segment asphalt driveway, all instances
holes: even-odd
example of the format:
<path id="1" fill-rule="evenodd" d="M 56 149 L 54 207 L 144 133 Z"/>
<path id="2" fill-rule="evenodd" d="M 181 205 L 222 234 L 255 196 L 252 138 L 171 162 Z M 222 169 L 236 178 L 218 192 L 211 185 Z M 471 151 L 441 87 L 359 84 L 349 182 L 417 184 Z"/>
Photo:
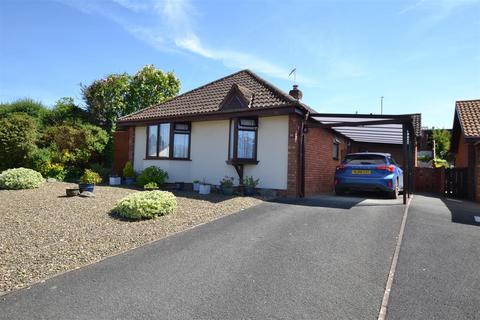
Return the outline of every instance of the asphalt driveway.
<path id="1" fill-rule="evenodd" d="M 401 200 L 321 197 L 295 204 L 267 203 L 221 219 L 98 263 L 48 280 L 44 283 L 0 297 L 0 319 L 320 319 L 376 319 L 381 301 L 404 210 Z"/>
<path id="2" fill-rule="evenodd" d="M 464 319 L 480 319 L 480 223 L 475 222 L 475 216 L 480 216 L 480 205 L 471 202 L 452 199 L 443 199 L 420 195 L 415 195 L 410 207 L 396 273 L 392 289 L 388 311 L 388 319 L 395 320 L 409 319 L 414 320 L 434 319 L 439 320 Z"/>

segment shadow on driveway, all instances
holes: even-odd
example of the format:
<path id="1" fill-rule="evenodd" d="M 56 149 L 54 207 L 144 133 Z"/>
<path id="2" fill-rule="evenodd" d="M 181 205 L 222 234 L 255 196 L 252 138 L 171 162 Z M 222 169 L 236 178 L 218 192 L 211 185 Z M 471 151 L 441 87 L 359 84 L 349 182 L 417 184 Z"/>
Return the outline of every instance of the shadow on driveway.
<path id="1" fill-rule="evenodd" d="M 308 197 L 299 199 L 297 198 L 278 198 L 270 201 L 279 203 L 303 206 L 327 208 L 340 209 L 348 210 L 356 206 L 403 206 L 401 199 L 387 199 L 383 196 L 376 193 L 357 193 L 353 194 L 350 194 L 346 196 L 336 196 L 333 194 L 328 194 Z"/>
<path id="2" fill-rule="evenodd" d="M 451 218 L 452 222 L 456 223 L 472 225 L 480 226 L 480 204 L 473 202 L 465 200 L 446 198 L 440 198 L 449 210 L 451 214 Z M 477 217 L 477 220 L 474 218 Z"/>

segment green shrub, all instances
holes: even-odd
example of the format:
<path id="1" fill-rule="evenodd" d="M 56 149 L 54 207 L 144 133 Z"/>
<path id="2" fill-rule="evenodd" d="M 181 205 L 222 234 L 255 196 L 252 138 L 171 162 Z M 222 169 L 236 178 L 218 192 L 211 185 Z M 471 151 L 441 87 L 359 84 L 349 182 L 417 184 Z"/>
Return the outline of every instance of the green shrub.
<path id="1" fill-rule="evenodd" d="M 155 182 L 159 187 L 163 186 L 165 182 L 168 178 L 168 173 L 165 171 L 157 167 L 153 166 L 151 166 L 143 170 L 137 178 L 137 186 L 142 187 L 151 182 Z"/>
<path id="2" fill-rule="evenodd" d="M 232 188 L 234 184 L 234 179 L 233 177 L 225 176 L 220 182 L 220 186 L 223 188 Z"/>
<path id="3" fill-rule="evenodd" d="M 259 183 L 259 179 L 254 179 L 254 177 L 252 176 L 245 176 L 243 180 L 242 179 L 242 184 L 247 187 L 255 188 L 258 184 Z"/>
<path id="4" fill-rule="evenodd" d="M 28 159 L 28 163 L 30 168 L 37 171 L 41 173 L 43 177 L 54 178 L 58 180 L 64 180 L 67 174 L 67 170 L 64 165 L 57 162 L 55 162 L 56 155 L 55 151 L 51 148 L 35 148 L 31 154 Z"/>
<path id="5" fill-rule="evenodd" d="M 55 148 L 61 163 L 70 166 L 78 166 L 85 167 L 88 163 L 90 161 L 99 157 L 107 144 L 109 139 L 108 134 L 102 128 L 87 124 L 64 124 L 56 126 L 51 126 L 45 129 L 43 136 L 43 142 Z"/>
<path id="6" fill-rule="evenodd" d="M 157 183 L 153 182 L 149 182 L 151 183 L 146 183 L 148 184 L 144 185 L 144 189 L 158 189 L 158 187 Z"/>
<path id="7" fill-rule="evenodd" d="M 89 166 L 91 170 L 96 172 L 99 173 L 102 178 L 103 179 L 108 180 L 110 173 L 111 173 L 111 169 L 103 166 L 102 164 L 97 163 L 93 163 L 89 165 Z"/>
<path id="8" fill-rule="evenodd" d="M 34 149 L 38 134 L 37 129 L 37 123 L 35 119 L 25 114 L 18 113 L 9 115 L 0 119 L 0 170 L 15 167 L 22 166 L 27 164 L 27 159 Z"/>
<path id="9" fill-rule="evenodd" d="M 93 171 L 89 169 L 86 169 L 84 173 L 80 179 L 80 183 L 85 184 L 98 184 L 102 182 L 102 178 L 101 177 L 98 173 Z"/>
<path id="10" fill-rule="evenodd" d="M 134 178 L 135 176 L 135 172 L 133 167 L 131 161 L 127 161 L 123 169 L 123 174 L 124 178 Z"/>
<path id="11" fill-rule="evenodd" d="M 27 189 L 38 188 L 44 181 L 42 175 L 38 172 L 31 169 L 23 168 L 16 168 L 3 171 L 0 175 L 0 188 L 7 189 Z"/>
<path id="12" fill-rule="evenodd" d="M 142 192 L 137 192 L 129 195 L 118 202 L 114 210 L 114 211 L 124 218 L 137 220 L 142 219 L 148 219 L 169 214 L 175 210 L 177 203 L 175 196 L 171 192 L 165 191 L 146 191 Z"/>

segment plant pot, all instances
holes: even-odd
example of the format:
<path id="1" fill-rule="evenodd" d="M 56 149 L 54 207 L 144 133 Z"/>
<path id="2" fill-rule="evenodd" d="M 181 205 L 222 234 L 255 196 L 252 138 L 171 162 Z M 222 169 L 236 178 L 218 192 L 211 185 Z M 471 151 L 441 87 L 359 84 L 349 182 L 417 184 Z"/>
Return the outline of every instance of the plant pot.
<path id="1" fill-rule="evenodd" d="M 71 188 L 73 189 L 66 189 L 66 193 L 67 197 L 79 196 L 78 195 L 80 194 L 80 190 L 76 188 Z"/>
<path id="2" fill-rule="evenodd" d="M 184 190 L 184 182 L 175 182 L 175 187 L 177 191 L 181 191 Z"/>
<path id="3" fill-rule="evenodd" d="M 121 185 L 121 177 L 116 176 L 113 176 L 109 177 L 109 185 L 113 186 L 116 185 Z"/>
<path id="4" fill-rule="evenodd" d="M 93 192 L 94 190 L 94 184 L 88 184 L 80 183 L 79 186 L 79 192 L 82 193 L 80 192 L 86 191 Z"/>
<path id="5" fill-rule="evenodd" d="M 125 184 L 128 186 L 130 186 L 134 184 L 135 180 L 135 178 L 133 177 L 126 177 L 125 180 Z"/>
<path id="6" fill-rule="evenodd" d="M 254 187 L 249 187 L 245 186 L 244 189 L 244 195 L 247 196 L 251 196 L 255 195 L 256 191 Z"/>
<path id="7" fill-rule="evenodd" d="M 197 191 L 198 192 L 199 191 L 200 183 L 193 183 L 193 191 Z"/>
<path id="8" fill-rule="evenodd" d="M 205 194 L 203 195 L 210 194 L 211 189 L 211 185 L 205 184 L 200 184 L 199 187 L 199 194 Z"/>
<path id="9" fill-rule="evenodd" d="M 221 191 L 223 195 L 228 196 L 234 195 L 233 194 L 234 190 L 233 187 L 221 187 Z"/>

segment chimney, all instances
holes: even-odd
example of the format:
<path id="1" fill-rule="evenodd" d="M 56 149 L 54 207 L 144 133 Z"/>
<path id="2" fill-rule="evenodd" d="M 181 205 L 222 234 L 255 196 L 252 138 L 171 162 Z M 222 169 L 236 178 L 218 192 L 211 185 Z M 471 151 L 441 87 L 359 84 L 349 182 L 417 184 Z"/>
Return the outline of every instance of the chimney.
<path id="1" fill-rule="evenodd" d="M 292 90 L 290 90 L 289 95 L 296 99 L 297 100 L 301 100 L 303 96 L 303 95 L 302 91 L 298 89 L 298 85 L 294 84 Z"/>

